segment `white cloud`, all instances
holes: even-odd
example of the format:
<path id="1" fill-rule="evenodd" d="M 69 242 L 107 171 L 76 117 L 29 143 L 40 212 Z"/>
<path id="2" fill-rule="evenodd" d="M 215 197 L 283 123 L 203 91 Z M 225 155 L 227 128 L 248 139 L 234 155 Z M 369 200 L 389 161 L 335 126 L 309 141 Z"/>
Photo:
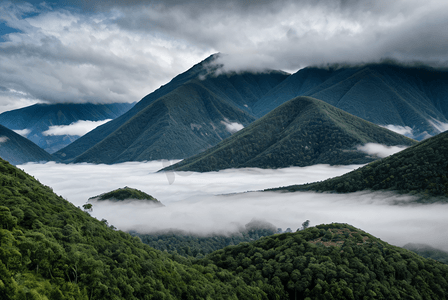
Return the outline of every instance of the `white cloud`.
<path id="1" fill-rule="evenodd" d="M 372 143 L 368 143 L 366 144 L 357 146 L 357 150 L 366 153 L 370 155 L 374 155 L 383 158 L 392 155 L 401 151 L 407 148 L 406 146 L 388 146 L 380 144 Z"/>
<path id="2" fill-rule="evenodd" d="M 87 202 L 88 198 L 120 187 L 128 186 L 139 189 L 157 198 L 165 207 L 152 209 L 149 205 L 132 203 L 108 205 L 104 203 L 94 205 L 92 214 L 99 219 L 105 218 L 113 225 L 123 230 L 136 229 L 143 231 L 153 231 L 159 229 L 178 228 L 198 233 L 227 232 L 247 223 L 254 218 L 266 220 L 278 227 L 296 229 L 308 218 L 312 225 L 335 222 L 349 223 L 393 244 L 403 245 L 409 242 L 420 242 L 448 250 L 448 242 L 445 236 L 447 224 L 448 205 L 443 204 L 420 205 L 407 203 L 413 196 L 364 192 L 349 194 L 256 192 L 252 193 L 234 194 L 229 193 L 242 192 L 286 185 L 310 182 L 341 175 L 358 167 L 354 166 L 331 167 L 326 165 L 319 165 L 302 168 L 296 167 L 273 170 L 266 170 L 254 168 L 225 170 L 219 172 L 193 173 L 189 176 L 179 176 L 170 186 L 165 173 L 155 173 L 163 166 L 162 162 L 153 162 L 141 163 L 133 162 L 114 165 L 93 165 L 87 164 L 67 165 L 52 162 L 44 164 L 28 164 L 19 166 L 71 202 L 80 207 Z"/>
<path id="3" fill-rule="evenodd" d="M 403 126 L 390 124 L 388 125 L 382 125 L 384 126 L 379 125 L 382 127 L 405 136 L 413 138 L 411 137 L 415 136 L 413 134 L 413 129 L 408 126 Z"/>
<path id="4" fill-rule="evenodd" d="M 81 136 L 101 125 L 102 125 L 110 121 L 112 119 L 105 119 L 107 120 L 98 121 L 80 120 L 73 123 L 69 125 L 62 125 L 50 126 L 48 130 L 42 132 L 44 136 L 66 135 L 70 135 Z"/>
<path id="5" fill-rule="evenodd" d="M 0 143 L 3 143 L 9 140 L 9 138 L 5 136 L 0 136 Z"/>
<path id="6" fill-rule="evenodd" d="M 24 129 L 20 130 L 12 130 L 16 133 L 22 136 L 27 137 L 27 135 L 32 131 L 29 129 Z"/>
<path id="7" fill-rule="evenodd" d="M 227 131 L 231 132 L 229 133 L 234 133 L 244 128 L 245 127 L 241 124 L 237 122 L 230 122 L 227 120 L 223 121 L 220 122 L 224 125 L 225 125 Z"/>

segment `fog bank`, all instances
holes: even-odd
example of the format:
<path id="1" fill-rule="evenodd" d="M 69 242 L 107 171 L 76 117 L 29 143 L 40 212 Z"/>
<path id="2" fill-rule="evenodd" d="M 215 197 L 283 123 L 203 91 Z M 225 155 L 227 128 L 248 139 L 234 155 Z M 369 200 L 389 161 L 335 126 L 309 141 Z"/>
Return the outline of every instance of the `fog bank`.
<path id="1" fill-rule="evenodd" d="M 127 186 L 139 189 L 150 194 L 166 206 L 157 208 L 144 203 L 114 203 L 104 202 L 94 204 L 92 215 L 99 219 L 107 219 L 109 223 L 122 230 L 136 230 L 140 232 L 152 232 L 165 229 L 180 229 L 199 234 L 220 233 L 230 233 L 255 218 L 267 221 L 284 230 L 289 226 L 294 232 L 306 220 L 311 220 L 311 226 L 323 223 L 339 222 L 350 224 L 393 244 L 401 246 L 407 243 L 425 243 L 437 248 L 448 250 L 448 240 L 446 236 L 448 205 L 442 204 L 420 205 L 409 203 L 411 196 L 400 196 L 393 193 L 381 193 L 362 192 L 347 194 L 259 192 L 240 193 L 249 190 L 260 190 L 266 188 L 317 181 L 343 174 L 360 166 L 336 166 L 318 165 L 304 168 L 296 167 L 274 170 L 266 170 L 254 168 L 224 170 L 219 172 L 199 173 L 177 173 L 171 186 L 165 173 L 156 173 L 162 166 L 162 162 L 153 162 L 141 163 L 135 162 L 112 165 L 94 165 L 88 164 L 66 165 L 53 163 L 29 164 L 19 166 L 77 206 L 82 206 L 91 197 L 121 187 Z"/>

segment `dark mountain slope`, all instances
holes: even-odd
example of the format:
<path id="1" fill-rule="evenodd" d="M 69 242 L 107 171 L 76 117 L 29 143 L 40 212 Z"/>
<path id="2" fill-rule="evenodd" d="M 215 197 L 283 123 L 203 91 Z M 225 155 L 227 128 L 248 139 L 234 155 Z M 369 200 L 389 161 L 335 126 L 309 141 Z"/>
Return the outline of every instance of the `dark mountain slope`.
<path id="1" fill-rule="evenodd" d="M 80 120 L 97 121 L 116 118 L 130 109 L 134 105 L 130 103 L 98 104 L 93 104 L 88 103 L 84 104 L 38 104 L 0 114 L 0 124 L 12 130 L 28 130 L 27 138 L 48 152 L 52 153 L 66 146 L 80 137 L 76 135 L 47 136 L 42 133 L 50 128 L 50 126 L 63 125 L 69 125 Z"/>
<path id="2" fill-rule="evenodd" d="M 251 243 L 242 243 L 236 246 L 230 246 L 207 255 L 206 259 L 241 276 L 247 284 L 256 284 L 266 293 L 269 299 L 446 299 L 448 295 L 448 266 L 436 261 L 424 258 L 410 251 L 389 244 L 350 225 L 333 223 L 328 225 L 320 225 L 297 232 L 270 236 Z"/>
<path id="3" fill-rule="evenodd" d="M 445 196 L 438 200 L 443 201 L 447 201 L 448 191 L 448 132 L 444 132 L 436 136 L 421 142 L 414 146 L 400 152 L 338 177 L 329 179 L 325 181 L 303 185 L 284 187 L 279 190 L 296 191 L 306 190 L 321 191 L 335 191 L 343 193 L 365 190 L 394 190 L 407 193 L 416 193 L 429 196 Z"/>
<path id="4" fill-rule="evenodd" d="M 184 74 L 180 75 L 167 85 L 144 98 L 132 109 L 128 113 L 117 119 L 99 127 L 71 145 L 59 151 L 54 155 L 67 161 L 105 163 L 113 163 L 134 160 L 140 161 L 144 160 L 185 158 L 198 153 L 214 145 L 231 134 L 232 130 L 228 129 L 230 123 L 237 123 L 245 126 L 256 119 L 250 114 L 251 106 L 272 87 L 276 85 L 287 77 L 286 73 L 273 71 L 257 74 L 248 73 L 226 74 L 217 76 L 208 69 L 208 60 L 195 66 Z"/>
<path id="5" fill-rule="evenodd" d="M 76 158 L 74 162 L 106 163 L 110 164 L 127 161 L 138 161 L 189 157 L 190 156 L 203 151 L 231 135 L 223 121 L 242 123 L 245 127 L 255 119 L 247 113 L 215 95 L 205 88 L 200 81 L 192 81 L 159 99 L 144 109 L 106 138 L 96 145 Z"/>
<path id="6" fill-rule="evenodd" d="M 143 98 L 131 109 L 121 116 L 103 125 L 88 133 L 81 139 L 79 139 L 68 146 L 55 153 L 54 155 L 62 160 L 70 161 L 90 148 L 113 132 L 143 109 L 154 101 L 172 91 L 188 81 L 199 76 L 204 76 L 208 73 L 206 66 L 210 61 L 214 59 L 214 55 L 200 63 L 195 65 L 184 73 L 180 74 L 174 78 L 167 84 L 162 86 L 154 92 L 149 94 Z"/>
<path id="7" fill-rule="evenodd" d="M 248 167 L 271 168 L 276 168 L 292 166 L 305 166 L 317 164 L 350 164 L 370 162 L 379 158 L 369 156 L 364 153 L 357 151 L 356 146 L 368 143 L 378 143 L 388 145 L 414 145 L 415 141 L 390 131 L 351 115 L 324 102 L 310 97 L 298 97 L 285 103 L 268 114 L 214 147 L 193 157 L 184 160 L 165 169 L 197 171 L 201 172 L 232 168 Z"/>
<path id="8" fill-rule="evenodd" d="M 9 160 L 13 165 L 22 164 L 28 162 L 51 161 L 56 159 L 45 151 L 29 140 L 16 133 L 9 129 L 1 125 L 0 126 L 0 157 L 6 160 Z"/>
<path id="9" fill-rule="evenodd" d="M 27 174 L 0 159 L 0 299 L 124 299 L 128 300 L 151 299 L 268 299 L 259 288 L 246 285 L 241 278 L 212 264 L 196 265 L 184 258 L 155 250 L 128 234 L 108 226 L 107 220 L 99 221 L 52 192 L 51 188 L 44 186 Z"/>
<path id="10" fill-rule="evenodd" d="M 374 64 L 357 67 L 331 69 L 305 68 L 292 75 L 256 103 L 254 107 L 254 113 L 258 116 L 262 116 L 293 96 L 307 95 L 324 101 L 352 114 L 379 125 L 393 125 L 408 126 L 414 130 L 414 135 L 421 138 L 425 136 L 424 132 L 434 135 L 441 132 L 431 123 L 434 119 L 444 123 L 448 123 L 448 103 L 445 99 L 448 95 L 448 72 L 428 68 L 406 67 L 390 64 Z"/>

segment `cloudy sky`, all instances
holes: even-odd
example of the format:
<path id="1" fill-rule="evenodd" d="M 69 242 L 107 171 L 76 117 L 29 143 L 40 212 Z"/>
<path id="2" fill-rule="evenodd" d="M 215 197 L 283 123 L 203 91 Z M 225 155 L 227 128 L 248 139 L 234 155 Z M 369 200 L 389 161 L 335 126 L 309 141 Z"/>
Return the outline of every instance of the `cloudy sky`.
<path id="1" fill-rule="evenodd" d="M 273 68 L 292 72 L 309 65 L 323 65 L 335 63 L 361 63 L 392 59 L 408 63 L 418 62 L 438 66 L 447 66 L 448 26 L 448 2 L 444 0 L 398 0 L 394 1 L 374 0 L 331 0 L 221 1 L 217 0 L 201 1 L 110 1 L 106 4 L 91 4 L 98 1 L 0 1 L 0 112 L 40 102 L 85 102 L 104 103 L 137 101 L 175 76 L 214 53 L 225 53 L 220 62 L 229 70 Z"/>

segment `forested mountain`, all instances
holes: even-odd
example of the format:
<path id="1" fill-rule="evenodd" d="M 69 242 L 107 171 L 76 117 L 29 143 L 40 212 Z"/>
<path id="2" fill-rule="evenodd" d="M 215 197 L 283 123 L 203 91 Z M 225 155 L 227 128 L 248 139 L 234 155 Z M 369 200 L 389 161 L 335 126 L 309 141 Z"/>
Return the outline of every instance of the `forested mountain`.
<path id="1" fill-rule="evenodd" d="M 51 188 L 44 186 L 32 177 L 1 159 L 0 162 L 0 299 L 218 299 L 302 299 L 306 298 L 361 299 L 366 297 L 385 299 L 445 299 L 448 295 L 448 266 L 433 260 L 423 258 L 407 250 L 390 245 L 360 230 L 345 224 L 321 225 L 294 233 L 286 233 L 262 238 L 257 241 L 228 247 L 210 254 L 202 259 L 194 260 L 156 250 L 142 243 L 140 239 L 109 227 L 106 220 L 98 221 L 52 192 Z"/>
<path id="2" fill-rule="evenodd" d="M 50 153 L 53 153 L 69 144 L 78 138 L 80 135 L 45 135 L 44 133 L 52 126 L 69 125 L 78 121 L 100 121 L 108 119 L 114 119 L 130 109 L 135 104 L 127 103 L 99 104 L 84 103 L 86 104 L 37 104 L 27 107 L 6 112 L 0 114 L 0 124 L 12 130 L 20 130 L 25 133 L 23 135 L 43 149 Z"/>
<path id="3" fill-rule="evenodd" d="M 388 145 L 414 145 L 415 141 L 349 114 L 323 101 L 308 97 L 298 97 L 285 103 L 268 114 L 214 147 L 204 152 L 173 165 L 163 170 L 194 171 L 201 172 L 212 171 L 229 168 L 253 167 L 264 168 L 277 168 L 293 166 L 307 166 L 317 164 L 329 164 L 333 165 L 348 164 L 363 164 L 379 158 L 359 151 L 355 147 L 369 143 L 376 143 Z"/>
<path id="4" fill-rule="evenodd" d="M 310 96 L 324 101 L 354 115 L 379 125 L 391 125 L 407 126 L 413 129 L 414 138 L 421 139 L 427 136 L 425 132 L 434 135 L 440 133 L 443 129 L 439 122 L 448 123 L 448 71 L 433 69 L 426 67 L 416 67 L 402 66 L 391 63 L 380 63 L 353 67 L 335 66 L 327 68 L 310 67 L 303 69 L 292 75 L 261 98 L 254 106 L 253 111 L 259 117 L 263 116 L 281 104 L 297 96 Z"/>
<path id="5" fill-rule="evenodd" d="M 11 162 L 13 165 L 22 164 L 28 162 L 50 161 L 55 160 L 50 154 L 45 151 L 29 140 L 16 133 L 9 129 L 1 125 L 0 126 L 0 157 Z"/>
<path id="6" fill-rule="evenodd" d="M 189 261 L 179 256 L 172 256 L 145 245 L 139 239 L 121 231 L 117 231 L 108 226 L 107 221 L 98 221 L 52 192 L 51 188 L 44 186 L 27 174 L 0 159 L 0 299 L 134 299 L 267 299 L 259 288 L 246 285 L 241 278 L 212 264 L 194 265 Z"/>
<path id="7" fill-rule="evenodd" d="M 424 197 L 420 201 L 435 201 L 430 196 L 443 196 L 437 201 L 446 201 L 448 194 L 448 132 L 444 132 L 393 155 L 371 163 L 363 167 L 341 176 L 329 179 L 325 181 L 303 185 L 297 185 L 274 189 L 276 190 L 299 191 L 333 191 L 344 193 L 366 190 L 393 190 L 406 193 L 418 194 Z"/>
<path id="8" fill-rule="evenodd" d="M 289 74 L 277 71 L 267 71 L 263 73 L 248 73 L 218 74 L 217 69 L 209 64 L 216 56 L 212 56 L 184 73 L 177 76 L 171 82 L 145 97 L 130 110 L 122 116 L 90 132 L 67 147 L 54 154 L 65 161 L 101 163 L 109 164 L 127 161 L 185 158 L 203 151 L 231 135 L 232 133 L 255 120 L 251 112 L 252 105 L 272 88 L 285 79 Z"/>
<path id="9" fill-rule="evenodd" d="M 386 243 L 375 237 L 349 225 L 335 224 L 321 225 L 294 233 L 287 233 L 266 237 L 251 243 L 242 243 L 236 246 L 230 246 L 212 253 L 198 263 L 211 262 L 238 275 L 248 284 L 260 287 L 267 295 L 268 299 L 445 299 L 448 295 L 448 266 L 433 260 L 426 259 L 410 251 Z"/>

